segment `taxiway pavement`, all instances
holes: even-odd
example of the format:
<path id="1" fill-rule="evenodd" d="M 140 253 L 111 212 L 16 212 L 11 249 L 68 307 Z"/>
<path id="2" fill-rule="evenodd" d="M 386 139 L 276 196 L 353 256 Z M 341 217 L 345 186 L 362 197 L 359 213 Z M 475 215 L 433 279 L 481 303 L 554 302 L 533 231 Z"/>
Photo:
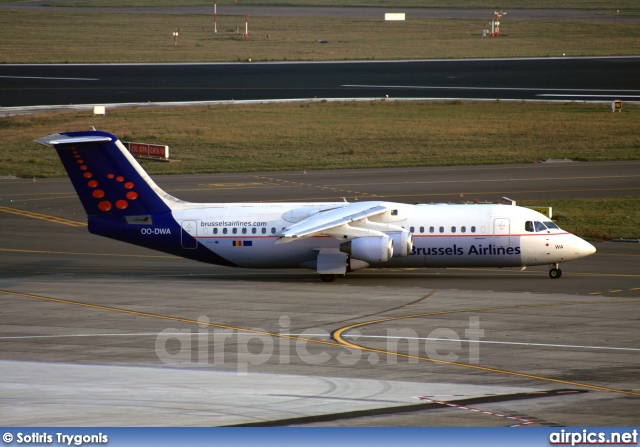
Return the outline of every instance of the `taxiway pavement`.
<path id="1" fill-rule="evenodd" d="M 545 268 L 517 269 L 386 270 L 357 272 L 331 284 L 320 283 L 314 272 L 298 270 L 240 270 L 201 264 L 87 234 L 82 210 L 68 179 L 37 180 L 5 179 L 0 180 L 0 403 L 5 425 L 362 425 L 457 426 L 556 425 L 634 425 L 640 416 L 637 320 L 640 316 L 640 244 L 596 243 L 598 253 L 584 260 L 564 264 L 562 279 L 549 280 Z M 604 163 L 548 163 L 535 165 L 206 175 L 159 177 L 157 183 L 177 197 L 192 201 L 329 200 L 385 200 L 415 202 L 457 202 L 470 199 L 599 197 L 638 194 L 638 162 Z M 456 404 L 482 411 L 461 410 Z"/>

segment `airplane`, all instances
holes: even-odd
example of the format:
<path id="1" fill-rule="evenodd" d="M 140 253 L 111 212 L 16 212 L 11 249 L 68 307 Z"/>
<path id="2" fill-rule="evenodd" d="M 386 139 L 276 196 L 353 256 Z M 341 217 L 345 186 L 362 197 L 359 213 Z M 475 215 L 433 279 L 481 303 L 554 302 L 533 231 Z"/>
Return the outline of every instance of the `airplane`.
<path id="1" fill-rule="evenodd" d="M 91 233 L 183 257 L 217 265 L 250 268 L 304 268 L 316 271 L 322 281 L 329 282 L 356 270 L 373 268 L 519 267 L 524 270 L 527 266 L 550 265 L 549 276 L 556 279 L 561 277 L 560 263 L 580 259 L 595 253 L 596 249 L 588 242 L 560 228 L 544 215 L 528 208 L 502 204 L 406 204 L 383 201 L 303 203 L 191 203 L 176 198 L 161 190 L 115 135 L 94 130 L 52 134 L 34 141 L 55 148 L 88 216 L 88 228 Z"/>

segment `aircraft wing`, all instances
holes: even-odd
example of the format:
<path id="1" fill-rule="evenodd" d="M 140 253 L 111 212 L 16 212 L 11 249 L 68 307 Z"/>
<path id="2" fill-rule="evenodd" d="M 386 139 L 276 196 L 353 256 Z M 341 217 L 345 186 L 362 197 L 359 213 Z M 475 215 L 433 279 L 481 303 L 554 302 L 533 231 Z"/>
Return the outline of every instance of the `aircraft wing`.
<path id="1" fill-rule="evenodd" d="M 361 203 L 352 203 L 342 207 L 316 213 L 308 218 L 303 220 L 284 229 L 278 234 L 280 238 L 276 243 L 281 243 L 290 242 L 296 239 L 314 236 L 332 229 L 388 211 L 387 207 L 383 206 L 378 202 L 363 202 Z"/>

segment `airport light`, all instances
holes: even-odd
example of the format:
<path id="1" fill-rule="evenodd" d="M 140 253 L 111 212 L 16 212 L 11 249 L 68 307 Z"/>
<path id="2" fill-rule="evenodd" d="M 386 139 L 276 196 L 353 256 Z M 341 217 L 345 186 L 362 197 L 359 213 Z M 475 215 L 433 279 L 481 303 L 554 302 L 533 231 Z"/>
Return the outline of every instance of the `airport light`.
<path id="1" fill-rule="evenodd" d="M 495 37 L 499 36 L 499 32 L 500 20 L 502 16 L 507 14 L 506 12 L 500 11 L 501 12 L 494 11 L 493 15 L 492 13 L 491 19 L 492 19 L 490 23 L 491 27 L 491 37 Z"/>

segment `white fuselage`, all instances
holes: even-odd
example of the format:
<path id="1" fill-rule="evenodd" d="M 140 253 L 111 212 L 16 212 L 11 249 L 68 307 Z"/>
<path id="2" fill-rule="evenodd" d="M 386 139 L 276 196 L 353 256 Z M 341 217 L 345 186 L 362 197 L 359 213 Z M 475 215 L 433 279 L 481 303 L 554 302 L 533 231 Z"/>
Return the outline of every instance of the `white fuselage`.
<path id="1" fill-rule="evenodd" d="M 315 270 L 323 281 L 330 281 L 350 271 L 371 267 L 517 267 L 551 264 L 550 277 L 559 278 L 562 273 L 557 264 L 594 254 L 595 249 L 591 244 L 559 228 L 543 215 L 527 208 L 508 205 L 411 205 L 381 201 L 318 203 L 286 203 L 272 204 L 250 203 L 202 204 L 185 202 L 170 195 L 158 187 L 117 138 L 109 133 L 94 130 L 52 134 L 37 140 L 41 144 L 54 146 L 87 213 L 89 232 L 199 261 L 222 265 L 255 268 L 307 268 Z"/>
<path id="2" fill-rule="evenodd" d="M 396 256 L 383 263 L 367 263 L 371 267 L 518 267 L 560 263 L 581 258 L 596 252 L 591 244 L 559 228 L 526 229 L 526 222 L 551 222 L 543 215 L 527 208 L 505 205 L 448 205 L 444 204 L 418 205 L 378 202 L 390 209 L 397 210 L 396 215 L 386 215 L 381 223 L 403 227 L 413 234 L 413 250 L 406 256 Z M 185 209 L 173 210 L 172 215 L 190 235 L 195 237 L 196 242 L 241 267 L 268 268 L 300 267 L 314 260 L 320 250 L 340 249 L 341 241 L 335 237 L 327 235 L 314 236 L 284 244 L 276 244 L 281 230 L 320 211 L 345 206 L 345 202 L 332 203 L 230 204 L 185 204 Z M 193 245 L 184 250 L 197 248 Z"/>

